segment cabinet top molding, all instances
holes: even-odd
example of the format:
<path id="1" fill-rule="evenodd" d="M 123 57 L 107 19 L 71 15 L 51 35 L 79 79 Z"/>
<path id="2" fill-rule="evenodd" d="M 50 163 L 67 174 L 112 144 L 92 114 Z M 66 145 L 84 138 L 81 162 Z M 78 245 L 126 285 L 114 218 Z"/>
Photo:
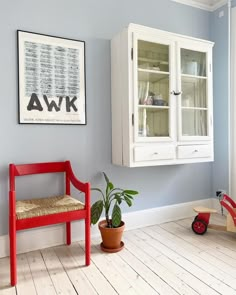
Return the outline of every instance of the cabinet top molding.
<path id="1" fill-rule="evenodd" d="M 227 0 L 173 0 L 171 1 L 183 4 L 197 8 L 198 8 L 209 11 L 214 11 L 219 8 L 226 4 L 227 4 Z"/>
<path id="2" fill-rule="evenodd" d="M 186 39 L 186 38 L 193 41 L 193 42 L 196 41 L 199 43 L 199 41 L 201 41 L 206 44 L 211 45 L 212 47 L 214 46 L 214 42 L 204 39 L 192 37 L 187 35 L 180 34 L 174 33 L 168 31 L 162 30 L 156 28 L 152 28 L 147 26 L 131 23 L 130 23 L 126 29 L 128 29 L 128 31 L 133 31 L 141 33 L 145 33 L 145 34 L 149 33 L 151 35 L 157 35 L 162 36 L 162 35 L 166 37 L 166 33 L 168 33 L 170 37 L 178 39 Z"/>

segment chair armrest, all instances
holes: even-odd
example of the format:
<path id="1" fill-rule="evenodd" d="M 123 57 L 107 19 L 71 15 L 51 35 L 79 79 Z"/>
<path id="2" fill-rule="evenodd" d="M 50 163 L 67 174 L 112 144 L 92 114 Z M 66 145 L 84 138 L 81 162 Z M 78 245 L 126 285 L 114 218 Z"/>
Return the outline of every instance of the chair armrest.
<path id="1" fill-rule="evenodd" d="M 66 165 L 69 179 L 71 183 L 72 183 L 75 188 L 85 193 L 85 202 L 86 206 L 90 207 L 90 184 L 89 182 L 85 183 L 81 182 L 74 174 L 70 163 L 69 161 L 66 161 Z"/>

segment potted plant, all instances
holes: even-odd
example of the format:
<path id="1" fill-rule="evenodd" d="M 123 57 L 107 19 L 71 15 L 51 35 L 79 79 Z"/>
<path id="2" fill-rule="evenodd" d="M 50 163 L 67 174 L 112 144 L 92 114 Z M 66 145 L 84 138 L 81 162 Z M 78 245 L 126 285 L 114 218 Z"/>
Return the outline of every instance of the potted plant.
<path id="1" fill-rule="evenodd" d="M 101 196 L 101 199 L 97 201 L 92 205 L 91 210 L 91 223 L 96 224 L 100 218 L 104 209 L 105 213 L 105 220 L 100 221 L 98 225 L 102 237 L 101 250 L 108 252 L 115 252 L 119 251 L 123 248 L 124 244 L 121 240 L 125 225 L 123 221 L 122 222 L 122 217 L 120 205 L 124 200 L 129 207 L 132 206 L 133 197 L 139 193 L 137 191 L 125 189 L 115 188 L 113 184 L 109 179 L 103 171 L 103 175 L 106 183 L 106 187 L 104 191 L 99 188 L 91 188 L 99 192 Z"/>

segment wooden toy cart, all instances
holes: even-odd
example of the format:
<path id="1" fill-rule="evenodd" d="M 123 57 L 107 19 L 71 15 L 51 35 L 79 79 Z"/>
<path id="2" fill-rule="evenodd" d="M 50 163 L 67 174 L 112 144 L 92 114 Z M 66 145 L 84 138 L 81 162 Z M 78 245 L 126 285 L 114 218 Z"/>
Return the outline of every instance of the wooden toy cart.
<path id="1" fill-rule="evenodd" d="M 220 198 L 220 202 L 221 206 L 225 208 L 228 211 L 227 218 L 226 226 L 219 225 L 215 224 L 211 224 L 209 223 L 210 217 L 212 213 L 217 213 L 217 210 L 204 207 L 197 207 L 193 208 L 195 212 L 199 213 L 198 214 L 194 219 L 192 223 L 192 229 L 196 234 L 201 235 L 205 234 L 207 230 L 207 228 L 223 231 L 236 232 L 236 203 L 227 195 L 223 193 L 221 193 L 217 196 Z"/>

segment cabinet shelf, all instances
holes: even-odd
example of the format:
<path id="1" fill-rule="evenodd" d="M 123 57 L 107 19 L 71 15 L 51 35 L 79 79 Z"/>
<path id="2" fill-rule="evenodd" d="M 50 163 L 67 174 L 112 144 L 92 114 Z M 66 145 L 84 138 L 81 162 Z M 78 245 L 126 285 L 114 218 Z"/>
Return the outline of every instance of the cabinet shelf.
<path id="1" fill-rule="evenodd" d="M 207 111 L 208 109 L 209 108 L 201 107 L 186 107 L 182 106 L 181 109 L 186 110 L 202 110 Z"/>
<path id="2" fill-rule="evenodd" d="M 139 56 L 138 61 L 146 62 L 155 63 L 159 65 L 167 65 L 170 63 L 167 61 L 159 60 L 147 58 L 140 57 Z"/>
<path id="3" fill-rule="evenodd" d="M 192 75 L 186 74 L 181 74 L 181 77 L 191 78 L 198 79 L 205 79 L 206 81 L 207 77 L 205 76 Z"/>
<path id="4" fill-rule="evenodd" d="M 165 72 L 153 70 L 149 70 L 143 69 L 138 68 L 138 77 L 139 81 L 149 82 L 153 83 L 158 82 L 164 79 L 168 79 L 169 77 L 169 72 Z"/>
<path id="5" fill-rule="evenodd" d="M 163 106 L 149 105 L 139 105 L 137 106 L 141 109 L 151 109 L 156 110 L 169 109 L 169 106 Z"/>
<path id="6" fill-rule="evenodd" d="M 160 74 L 169 75 L 169 72 L 156 70 L 154 69 L 144 69 L 139 67 L 138 70 L 139 72 L 150 73 Z"/>

